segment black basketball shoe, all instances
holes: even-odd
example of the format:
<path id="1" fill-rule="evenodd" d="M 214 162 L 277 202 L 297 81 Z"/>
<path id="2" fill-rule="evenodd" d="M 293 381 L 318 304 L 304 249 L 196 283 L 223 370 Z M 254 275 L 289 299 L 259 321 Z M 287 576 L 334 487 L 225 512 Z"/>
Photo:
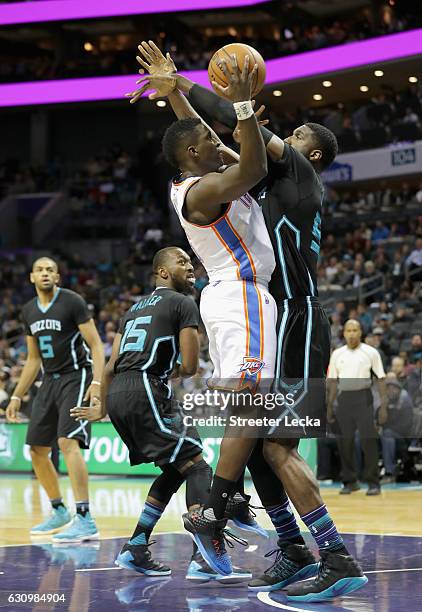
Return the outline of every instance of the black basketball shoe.
<path id="1" fill-rule="evenodd" d="M 132 545 L 126 542 L 115 561 L 115 565 L 123 568 L 130 569 L 148 576 L 167 576 L 171 574 L 171 569 L 165 566 L 160 562 L 154 560 L 148 547 L 156 542 L 152 541 L 147 544 Z"/>
<path id="2" fill-rule="evenodd" d="M 317 602 L 331 600 L 362 588 L 368 581 L 361 568 L 351 555 L 347 555 L 336 552 L 326 551 L 321 551 L 321 560 L 318 574 L 315 580 L 293 585 L 287 589 L 287 597 L 288 601 Z"/>
<path id="3" fill-rule="evenodd" d="M 313 577 L 317 574 L 319 565 L 312 553 L 305 545 L 296 544 L 286 541 L 279 540 L 277 549 L 271 551 L 264 556 L 269 557 L 276 555 L 273 565 L 266 570 L 262 575 L 252 580 L 248 586 L 250 590 L 265 591 L 270 591 L 282 589 L 293 582 L 307 578 Z"/>
<path id="4" fill-rule="evenodd" d="M 250 496 L 237 493 L 233 496 L 230 496 L 226 507 L 225 518 L 232 521 L 240 529 L 255 533 L 268 539 L 269 536 L 266 530 L 259 525 L 255 519 L 256 515 L 252 509 L 252 508 L 256 508 L 250 505 Z"/>

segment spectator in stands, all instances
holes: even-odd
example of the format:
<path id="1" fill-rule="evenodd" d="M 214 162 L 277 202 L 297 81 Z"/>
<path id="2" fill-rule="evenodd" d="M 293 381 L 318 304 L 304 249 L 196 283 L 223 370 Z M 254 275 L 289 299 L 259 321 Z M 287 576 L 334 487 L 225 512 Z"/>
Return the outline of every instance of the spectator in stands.
<path id="1" fill-rule="evenodd" d="M 396 356 L 392 358 L 391 367 L 391 374 L 393 374 L 401 385 L 409 394 L 412 400 L 416 399 L 417 394 L 421 388 L 422 379 L 421 378 L 421 373 L 420 360 L 417 361 L 415 365 L 406 365 L 406 360 L 401 356 Z"/>
<path id="2" fill-rule="evenodd" d="M 357 316 L 362 328 L 364 334 L 366 335 L 372 327 L 372 317 L 365 304 L 360 303 L 357 307 Z"/>
<path id="3" fill-rule="evenodd" d="M 395 376 L 398 382 L 404 387 L 406 383 L 407 379 L 406 363 L 403 357 L 397 356 L 393 356 L 391 363 L 391 372 L 388 372 Z"/>
<path id="4" fill-rule="evenodd" d="M 388 362 L 387 356 L 381 347 L 382 347 L 382 337 L 383 331 L 381 327 L 375 327 L 373 331 L 366 336 L 365 340 L 368 345 L 376 349 L 380 356 L 384 367 L 385 368 Z"/>
<path id="5" fill-rule="evenodd" d="M 405 276 L 405 261 L 403 256 L 400 250 L 396 250 L 394 253 L 394 257 L 393 266 L 391 273 L 392 277 L 392 285 L 395 291 L 400 287 L 404 280 Z"/>
<path id="6" fill-rule="evenodd" d="M 389 374 L 386 379 L 387 395 L 388 400 L 387 409 L 387 420 L 383 426 L 382 431 L 381 439 L 383 460 L 385 472 L 382 482 L 383 484 L 395 481 L 396 467 L 396 455 L 398 439 L 410 437 L 412 433 L 413 405 L 409 393 L 405 390 L 397 379 L 393 374 Z"/>
<path id="7" fill-rule="evenodd" d="M 407 270 L 412 282 L 418 282 L 422 281 L 422 238 L 417 238 L 415 245 L 415 247 L 410 254 L 406 261 Z"/>
<path id="8" fill-rule="evenodd" d="M 389 229 L 385 226 L 382 221 L 376 221 L 375 227 L 372 233 L 372 242 L 373 244 L 377 244 L 377 243 L 385 240 L 389 237 L 390 233 Z"/>
<path id="9" fill-rule="evenodd" d="M 409 353 L 409 359 L 411 363 L 415 363 L 422 358 L 422 335 L 418 333 L 413 335 L 411 339 L 411 349 Z"/>

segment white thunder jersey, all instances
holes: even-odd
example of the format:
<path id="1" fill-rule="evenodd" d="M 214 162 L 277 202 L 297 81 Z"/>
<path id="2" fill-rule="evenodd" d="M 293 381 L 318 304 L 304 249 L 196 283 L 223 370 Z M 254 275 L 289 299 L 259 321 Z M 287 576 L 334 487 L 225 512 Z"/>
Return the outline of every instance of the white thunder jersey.
<path id="1" fill-rule="evenodd" d="M 187 192 L 201 177 L 189 177 L 179 182 L 174 180 L 171 191 L 171 199 L 190 244 L 193 250 L 202 262 L 211 282 L 201 293 L 201 315 L 208 335 L 210 356 L 214 366 L 213 385 L 221 387 L 235 389 L 258 384 L 262 378 L 273 379 L 276 351 L 276 332 L 277 308 L 274 300 L 266 288 L 275 266 L 274 253 L 261 209 L 257 203 L 248 193 L 230 203 L 224 215 L 209 225 L 199 226 L 186 220 L 182 212 Z"/>
<path id="2" fill-rule="evenodd" d="M 255 200 L 247 193 L 240 198 L 231 202 L 225 214 L 214 222 L 205 226 L 201 226 L 191 223 L 184 218 L 182 212 L 187 192 L 202 177 L 189 177 L 179 182 L 173 182 L 171 193 L 171 199 L 190 244 L 193 250 L 202 262 L 208 274 L 210 282 L 226 280 L 244 280 L 255 281 L 267 287 L 275 266 L 274 253 L 261 209 Z"/>

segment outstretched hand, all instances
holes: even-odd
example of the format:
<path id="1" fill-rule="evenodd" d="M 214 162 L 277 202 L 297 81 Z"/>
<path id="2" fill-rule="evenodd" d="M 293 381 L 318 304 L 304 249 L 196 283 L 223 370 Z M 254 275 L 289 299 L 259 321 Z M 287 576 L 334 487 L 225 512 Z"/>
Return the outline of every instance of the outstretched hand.
<path id="1" fill-rule="evenodd" d="M 143 41 L 138 47 L 141 56 L 135 57 L 142 68 L 138 70 L 141 75 L 147 72 L 151 75 L 160 74 L 173 74 L 177 72 L 177 69 L 169 53 L 167 53 L 165 57 L 162 52 L 154 42 L 150 40 L 149 42 Z"/>
<path id="2" fill-rule="evenodd" d="M 223 87 L 214 81 L 211 82 L 215 90 L 233 102 L 239 102 L 246 101 L 251 99 L 252 86 L 255 81 L 258 68 L 257 63 L 249 73 L 249 56 L 245 55 L 243 68 L 241 71 L 238 65 L 236 55 L 232 54 L 230 57 L 230 62 L 222 59 L 218 65 L 220 69 L 226 77 L 227 86 Z"/>
<path id="3" fill-rule="evenodd" d="M 141 87 L 124 95 L 130 99 L 131 104 L 136 103 L 148 89 L 155 89 L 155 91 L 148 96 L 150 100 L 168 96 L 176 87 L 177 82 L 175 74 L 177 69 L 169 53 L 164 56 L 162 52 L 153 41 L 143 41 L 138 47 L 140 54 L 136 58 L 141 67 L 138 72 L 143 75 L 143 78 L 138 80 L 135 84 L 141 84 Z"/>
<path id="4" fill-rule="evenodd" d="M 137 85 L 141 83 L 141 87 L 131 92 L 125 94 L 125 97 L 130 98 L 130 103 L 132 104 L 138 101 L 146 91 L 152 89 L 156 90 L 147 97 L 151 100 L 168 96 L 176 87 L 176 77 L 169 75 L 160 75 L 147 75 L 135 82 Z"/>

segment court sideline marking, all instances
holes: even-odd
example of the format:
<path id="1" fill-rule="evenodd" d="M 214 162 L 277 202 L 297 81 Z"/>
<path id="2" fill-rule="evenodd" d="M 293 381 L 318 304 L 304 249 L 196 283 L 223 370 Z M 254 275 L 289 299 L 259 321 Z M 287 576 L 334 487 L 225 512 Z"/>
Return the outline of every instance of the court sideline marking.
<path id="1" fill-rule="evenodd" d="M 382 537 L 386 536 L 391 537 L 414 538 L 422 538 L 422 534 L 412 534 L 390 533 L 378 533 L 356 532 L 351 532 L 343 531 L 340 533 L 347 535 L 354 535 L 369 536 Z M 29 546 L 41 544 L 48 544 L 53 542 L 51 540 L 45 541 L 40 536 L 40 542 L 34 541 L 25 543 L 9 544 L 0 544 L 0 548 L 15 547 Z M 188 535 L 188 532 L 184 530 L 180 530 L 176 531 L 172 531 L 154 532 L 154 536 L 163 535 L 176 535 L 181 534 Z M 131 534 L 125 534 L 127 535 L 109 536 L 101 537 L 98 541 L 103 541 L 129 538 Z"/>
<path id="2" fill-rule="evenodd" d="M 420 568 L 402 568 L 394 569 L 372 570 L 363 570 L 365 574 L 377 574 L 386 573 L 401 572 L 422 571 L 422 567 Z M 100 571 L 104 571 L 125 569 L 117 566 L 115 567 L 95 568 L 91 568 L 75 569 L 74 572 L 85 572 Z"/>

